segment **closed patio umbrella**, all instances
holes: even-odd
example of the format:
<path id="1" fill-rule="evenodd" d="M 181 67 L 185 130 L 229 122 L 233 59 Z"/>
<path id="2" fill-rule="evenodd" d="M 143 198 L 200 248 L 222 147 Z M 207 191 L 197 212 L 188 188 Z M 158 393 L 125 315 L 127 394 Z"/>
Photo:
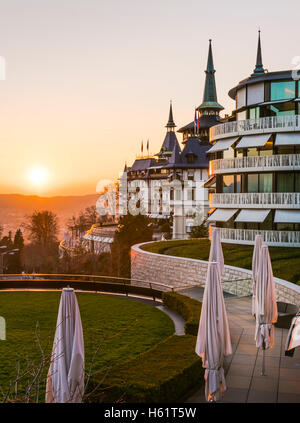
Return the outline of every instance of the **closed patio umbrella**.
<path id="1" fill-rule="evenodd" d="M 258 271 L 256 281 L 255 308 L 256 323 L 255 336 L 256 344 L 257 348 L 262 348 L 263 352 L 262 371 L 262 375 L 264 375 L 265 368 L 264 363 L 264 350 L 274 347 L 274 330 L 273 323 L 277 322 L 278 315 L 273 276 L 272 267 L 268 247 L 269 246 L 263 245 L 261 249 L 261 258 L 259 261 Z"/>
<path id="2" fill-rule="evenodd" d="M 218 401 L 226 389 L 226 384 L 223 366 L 224 356 L 232 355 L 232 349 L 228 321 L 222 290 L 218 263 L 214 262 L 210 262 L 208 266 L 208 271 L 203 300 L 195 351 L 202 359 L 202 364 L 205 369 L 205 395 L 207 401 Z"/>
<path id="3" fill-rule="evenodd" d="M 293 356 L 295 348 L 300 346 L 300 309 L 294 318 L 293 318 L 286 341 L 285 350 L 285 355 L 288 356 Z"/>
<path id="4" fill-rule="evenodd" d="M 46 403 L 69 403 L 82 402 L 82 398 L 84 393 L 84 345 L 82 325 L 79 308 L 74 290 L 71 288 L 64 288 L 62 291 L 54 340 L 50 366 L 47 379 L 46 394 Z"/>
<path id="5" fill-rule="evenodd" d="M 252 263 L 252 275 L 253 279 L 252 288 L 252 315 L 255 315 L 255 297 L 256 285 L 256 281 L 258 270 L 259 260 L 261 255 L 262 241 L 262 237 L 259 233 L 255 238 L 255 243 L 253 252 Z"/>
<path id="6" fill-rule="evenodd" d="M 212 227 L 212 234 L 211 245 L 210 249 L 209 262 L 217 262 L 220 272 L 220 276 L 223 276 L 225 270 L 224 267 L 224 258 L 222 248 L 219 229 L 217 228 Z"/>

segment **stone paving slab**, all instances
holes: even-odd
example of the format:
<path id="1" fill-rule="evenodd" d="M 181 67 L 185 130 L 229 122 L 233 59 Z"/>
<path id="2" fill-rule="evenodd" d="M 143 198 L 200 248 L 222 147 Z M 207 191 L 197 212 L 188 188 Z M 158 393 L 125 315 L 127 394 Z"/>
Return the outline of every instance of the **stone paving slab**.
<path id="1" fill-rule="evenodd" d="M 225 303 L 228 316 L 233 350 L 233 354 L 225 358 L 224 367 L 226 377 L 227 389 L 221 402 L 228 403 L 300 403 L 300 348 L 296 349 L 293 357 L 285 357 L 285 345 L 288 329 L 274 328 L 275 340 L 275 344 L 273 348 L 265 351 L 265 376 L 261 376 L 262 362 L 262 351 L 256 348 L 254 339 L 255 327 L 255 320 L 251 313 L 251 306 L 252 300 L 249 296 L 245 298 L 226 298 Z M 201 403 L 205 402 L 204 387 L 202 387 L 189 398 L 186 402 L 197 402 Z M 194 289 L 192 293 L 194 298 L 198 296 Z"/>

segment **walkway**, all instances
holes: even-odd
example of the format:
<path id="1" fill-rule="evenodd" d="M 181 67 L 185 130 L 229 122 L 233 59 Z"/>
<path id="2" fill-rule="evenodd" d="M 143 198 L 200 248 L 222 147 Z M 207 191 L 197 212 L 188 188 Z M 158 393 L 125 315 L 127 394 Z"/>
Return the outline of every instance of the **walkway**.
<path id="1" fill-rule="evenodd" d="M 266 376 L 261 376 L 261 369 L 262 359 L 261 350 L 257 350 L 254 339 L 255 321 L 251 314 L 251 297 L 244 298 L 226 298 L 225 301 L 229 322 L 232 342 L 233 354 L 225 359 L 225 368 L 227 389 L 221 402 L 240 403 L 281 403 L 288 402 L 300 403 L 300 348 L 295 349 L 294 357 L 285 357 L 285 345 L 288 329 L 283 329 L 275 328 L 275 344 L 273 348 L 265 352 L 265 369 Z M 205 402 L 204 387 L 188 398 L 187 402 L 194 402 L 198 403 Z M 200 293 L 193 291 L 193 297 L 199 297 Z"/>

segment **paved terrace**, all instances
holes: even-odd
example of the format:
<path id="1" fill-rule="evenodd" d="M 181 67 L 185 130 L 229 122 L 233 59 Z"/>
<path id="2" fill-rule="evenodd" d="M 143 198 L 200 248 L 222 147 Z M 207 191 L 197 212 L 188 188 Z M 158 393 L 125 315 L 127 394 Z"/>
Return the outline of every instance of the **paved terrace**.
<path id="1" fill-rule="evenodd" d="M 225 302 L 229 321 L 233 352 L 232 356 L 226 357 L 225 366 L 227 389 L 221 402 L 238 403 L 300 403 L 300 348 L 295 349 L 294 357 L 285 357 L 285 346 L 288 330 L 284 329 L 275 328 L 275 346 L 271 349 L 265 351 L 265 370 L 266 376 L 261 376 L 262 355 L 261 350 L 257 350 L 254 339 L 255 325 L 255 320 L 251 314 L 251 297 L 243 298 L 225 298 Z M 204 387 L 203 387 L 187 399 L 187 402 L 193 402 L 200 403 L 205 402 Z M 203 290 L 194 289 L 181 291 L 184 294 L 198 299 L 202 299 Z"/>

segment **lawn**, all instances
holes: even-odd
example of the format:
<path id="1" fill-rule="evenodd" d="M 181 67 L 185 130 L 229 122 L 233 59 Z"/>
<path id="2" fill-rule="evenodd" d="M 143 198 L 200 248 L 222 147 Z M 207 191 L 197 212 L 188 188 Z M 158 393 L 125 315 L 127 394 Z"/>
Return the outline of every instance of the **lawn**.
<path id="1" fill-rule="evenodd" d="M 210 243 L 208 239 L 201 239 L 197 240 L 189 240 L 169 241 L 157 242 L 152 244 L 148 244 L 143 247 L 144 250 L 156 253 L 204 260 L 208 260 L 209 255 Z M 269 249 L 272 263 L 274 276 L 287 280 L 294 283 L 299 283 L 300 279 L 300 248 L 276 247 L 270 247 Z M 248 269 L 251 269 L 253 249 L 253 246 L 228 244 L 224 243 L 222 245 L 223 249 L 225 264 Z"/>
<path id="2" fill-rule="evenodd" d="M 162 340 L 173 334 L 174 330 L 173 324 L 169 317 L 150 305 L 128 299 L 98 294 L 82 293 L 76 293 L 81 313 L 84 334 L 86 361 L 86 369 L 88 370 L 95 352 L 100 347 L 93 365 L 93 372 L 121 364 L 126 361 L 149 349 Z M 11 380 L 15 378 L 17 363 L 20 362 L 21 368 L 25 368 L 25 361 L 27 357 L 37 363 L 40 363 L 40 354 L 36 340 L 35 329 L 38 321 L 40 332 L 40 339 L 47 355 L 50 356 L 55 329 L 60 297 L 60 292 L 0 292 L 0 315 L 6 319 L 6 341 L 0 341 L 0 388 L 5 392 Z M 42 383 L 40 400 L 44 400 L 45 387 Z M 45 380 L 48 369 L 44 370 L 43 381 Z"/>

